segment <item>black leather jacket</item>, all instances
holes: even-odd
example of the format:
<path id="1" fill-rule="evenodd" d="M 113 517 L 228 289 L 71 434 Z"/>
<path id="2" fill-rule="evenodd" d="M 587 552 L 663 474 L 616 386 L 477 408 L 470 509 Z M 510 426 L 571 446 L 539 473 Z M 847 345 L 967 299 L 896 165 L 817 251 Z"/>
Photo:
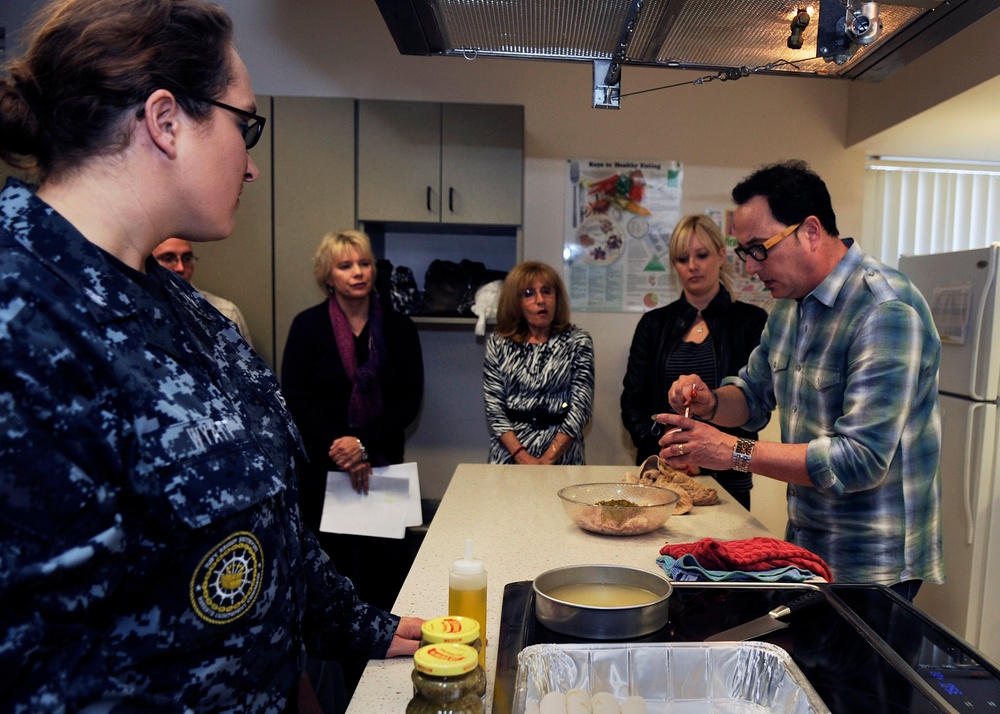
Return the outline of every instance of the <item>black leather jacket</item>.
<path id="1" fill-rule="evenodd" d="M 651 433 L 651 414 L 672 412 L 667 399 L 668 388 L 666 367 L 669 356 L 696 320 L 698 311 L 683 295 L 678 300 L 643 315 L 636 328 L 630 350 L 621 399 L 622 419 L 637 449 L 637 465 L 648 456 L 659 453 L 658 438 Z M 759 307 L 732 299 L 723 285 L 718 294 L 702 313 L 709 327 L 716 359 L 716 372 L 720 381 L 725 376 L 735 375 L 747 362 L 748 356 L 759 343 L 768 314 Z M 755 439 L 757 433 L 736 429 L 722 429 L 728 433 Z M 729 478 L 729 472 L 717 473 L 721 484 Z M 750 476 L 732 476 L 748 481 Z"/>

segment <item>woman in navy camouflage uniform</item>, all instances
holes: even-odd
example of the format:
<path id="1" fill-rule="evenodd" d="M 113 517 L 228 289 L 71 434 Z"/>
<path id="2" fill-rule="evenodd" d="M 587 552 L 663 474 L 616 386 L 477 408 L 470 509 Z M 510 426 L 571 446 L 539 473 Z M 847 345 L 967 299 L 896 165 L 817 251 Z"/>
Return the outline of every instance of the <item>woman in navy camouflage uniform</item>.
<path id="1" fill-rule="evenodd" d="M 0 646 L 0 700 L 13 711 L 137 711 L 294 712 L 306 653 L 325 658 L 394 656 L 416 650 L 420 620 L 393 616 L 358 600 L 349 581 L 337 573 L 299 518 L 295 474 L 304 452 L 272 373 L 235 330 L 188 285 L 148 256 L 159 241 L 174 235 L 197 243 L 229 235 L 243 182 L 259 175 L 249 152 L 263 128 L 246 69 L 233 48 L 231 21 L 219 8 L 194 0 L 65 0 L 45 9 L 26 55 L 0 77 L 0 158 L 38 173 L 38 188 L 11 179 L 0 195 Z"/>

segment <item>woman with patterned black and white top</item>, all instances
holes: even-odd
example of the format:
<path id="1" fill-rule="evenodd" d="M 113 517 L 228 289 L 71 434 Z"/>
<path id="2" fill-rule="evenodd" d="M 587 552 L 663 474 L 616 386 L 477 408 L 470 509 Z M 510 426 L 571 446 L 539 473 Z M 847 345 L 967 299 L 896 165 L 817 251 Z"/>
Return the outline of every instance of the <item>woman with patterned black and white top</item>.
<path id="1" fill-rule="evenodd" d="M 487 420 L 491 435 L 489 462 L 509 464 L 584 464 L 584 429 L 591 418 L 594 382 L 594 355 L 592 339 L 587 332 L 571 324 L 568 294 L 558 273 L 548 265 L 538 262 L 524 262 L 515 267 L 505 279 L 497 310 L 497 329 L 487 339 L 484 372 L 484 395 Z"/>

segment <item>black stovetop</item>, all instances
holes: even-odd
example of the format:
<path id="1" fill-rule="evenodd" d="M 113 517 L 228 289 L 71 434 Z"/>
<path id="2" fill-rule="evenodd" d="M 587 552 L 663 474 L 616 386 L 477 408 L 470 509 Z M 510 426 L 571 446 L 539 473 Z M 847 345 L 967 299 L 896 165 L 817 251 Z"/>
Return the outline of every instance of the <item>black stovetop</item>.
<path id="1" fill-rule="evenodd" d="M 778 645 L 786 650 L 833 713 L 885 712 L 889 714 L 1000 711 L 1000 671 L 990 660 L 925 614 L 883 586 L 819 585 L 827 599 L 783 618 L 791 626 L 757 639 Z M 753 619 L 802 594 L 814 586 L 704 583 L 674 583 L 667 626 L 634 642 L 702 642 L 708 636 Z M 518 653 L 526 646 L 544 643 L 576 644 L 595 641 L 561 635 L 545 627 L 534 617 L 534 597 L 530 580 L 505 586 L 492 711 L 496 714 L 509 714 L 514 700 Z"/>

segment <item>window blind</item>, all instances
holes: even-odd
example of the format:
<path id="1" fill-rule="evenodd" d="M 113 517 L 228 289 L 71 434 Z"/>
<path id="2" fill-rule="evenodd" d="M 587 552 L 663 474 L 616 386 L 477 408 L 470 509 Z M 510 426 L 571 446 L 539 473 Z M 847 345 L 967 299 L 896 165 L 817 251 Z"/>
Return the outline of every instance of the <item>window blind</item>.
<path id="1" fill-rule="evenodd" d="M 865 176 L 865 235 L 879 238 L 879 259 L 895 268 L 901 254 L 930 254 L 982 247 L 1000 239 L 1000 165 L 989 163 L 975 164 L 910 160 L 896 161 L 872 157 L 867 161 Z"/>

